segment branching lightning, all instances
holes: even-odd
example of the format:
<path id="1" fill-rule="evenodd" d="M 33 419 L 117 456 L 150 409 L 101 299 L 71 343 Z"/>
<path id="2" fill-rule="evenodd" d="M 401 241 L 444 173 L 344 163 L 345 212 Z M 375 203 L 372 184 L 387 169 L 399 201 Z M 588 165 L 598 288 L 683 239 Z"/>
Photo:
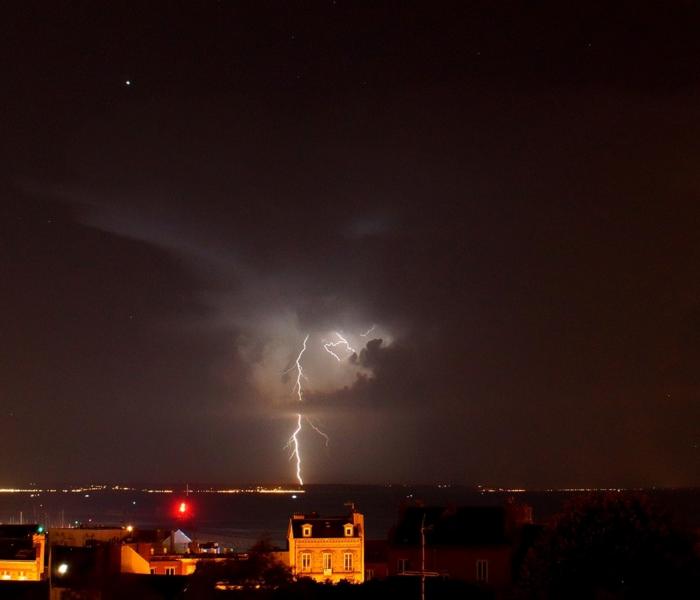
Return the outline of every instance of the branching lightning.
<path id="1" fill-rule="evenodd" d="M 325 343 L 323 345 L 324 350 L 335 358 L 339 362 L 341 362 L 341 358 L 330 348 L 335 348 L 339 346 L 343 346 L 346 350 L 352 354 L 356 354 L 356 351 L 343 336 L 339 333 L 335 331 L 335 335 L 338 337 L 338 341 Z"/>
<path id="2" fill-rule="evenodd" d="M 308 416 L 304 415 L 300 407 L 296 415 L 296 426 L 285 447 L 290 449 L 290 461 L 294 459 L 296 466 L 296 477 L 300 485 L 304 486 L 302 475 L 302 462 L 300 450 L 300 435 L 302 431 L 304 421 L 319 435 L 324 438 L 326 447 L 329 445 L 329 436 L 318 427 Z M 303 382 L 307 380 L 302 364 L 302 359 L 306 351 L 310 334 L 306 334 L 299 352 L 294 363 L 285 373 L 296 371 L 296 378 L 292 391 L 296 396 L 298 402 L 302 403 L 304 399 Z M 328 343 L 323 339 L 322 348 L 339 362 L 344 360 L 335 350 L 339 348 L 348 353 L 347 358 L 358 352 L 340 332 L 333 332 L 337 339 Z M 373 324 L 366 332 L 360 334 L 361 337 L 366 337 L 374 331 L 377 326 Z"/>
<path id="3" fill-rule="evenodd" d="M 305 418 L 307 422 L 313 430 L 314 430 L 321 436 L 325 439 L 325 443 L 326 447 L 328 447 L 330 440 L 329 436 L 324 432 L 308 417 Z"/>

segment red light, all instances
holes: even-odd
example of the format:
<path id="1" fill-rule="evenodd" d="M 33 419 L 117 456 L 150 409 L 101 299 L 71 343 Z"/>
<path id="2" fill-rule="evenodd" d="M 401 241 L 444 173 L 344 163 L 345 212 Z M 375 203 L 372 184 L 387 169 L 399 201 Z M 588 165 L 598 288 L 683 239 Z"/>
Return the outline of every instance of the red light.
<path id="1" fill-rule="evenodd" d="M 174 504 L 172 508 L 172 513 L 175 518 L 182 520 L 191 519 L 193 516 L 193 508 L 192 504 L 188 501 L 182 500 L 177 500 Z"/>

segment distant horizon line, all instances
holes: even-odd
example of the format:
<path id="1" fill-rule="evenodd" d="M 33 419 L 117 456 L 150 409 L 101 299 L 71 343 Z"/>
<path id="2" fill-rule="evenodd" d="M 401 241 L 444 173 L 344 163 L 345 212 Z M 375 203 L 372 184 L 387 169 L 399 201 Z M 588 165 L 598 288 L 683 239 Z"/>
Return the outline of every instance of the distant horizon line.
<path id="1" fill-rule="evenodd" d="M 22 484 L 0 483 L 0 493 L 41 493 L 98 491 L 124 491 L 149 493 L 303 493 L 308 489 L 342 487 L 388 488 L 392 487 L 403 488 L 467 489 L 481 493 L 516 493 L 551 492 L 567 493 L 678 490 L 687 490 L 700 489 L 700 485 L 653 485 L 597 486 L 548 486 L 516 487 L 461 483 L 415 483 L 394 482 L 378 483 L 312 483 L 301 486 L 294 483 L 241 483 L 231 484 L 204 482 L 164 482 L 158 483 L 132 482 L 107 483 L 103 482 L 80 483 L 76 482 L 40 483 L 34 481 Z"/>

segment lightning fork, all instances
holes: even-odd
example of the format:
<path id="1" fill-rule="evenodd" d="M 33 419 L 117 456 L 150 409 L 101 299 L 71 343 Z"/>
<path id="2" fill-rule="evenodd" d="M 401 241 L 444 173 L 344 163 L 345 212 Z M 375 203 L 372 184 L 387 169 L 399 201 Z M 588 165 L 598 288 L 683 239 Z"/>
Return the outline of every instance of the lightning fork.
<path id="1" fill-rule="evenodd" d="M 303 346 L 297 357 L 295 363 L 295 365 L 297 372 L 296 382 L 293 390 L 297 391 L 298 399 L 301 403 L 303 400 L 303 394 L 301 382 L 301 378 L 306 379 L 301 364 L 301 360 L 302 356 L 306 350 L 307 346 L 307 342 L 309 338 L 309 334 L 307 334 L 303 342 Z"/>
<path id="2" fill-rule="evenodd" d="M 346 338 L 336 331 L 335 334 L 338 338 L 338 340 L 334 342 L 330 342 L 323 344 L 323 347 L 326 352 L 330 354 L 339 362 L 341 362 L 341 358 L 330 348 L 335 348 L 339 346 L 344 346 L 348 352 L 353 353 L 358 353 L 349 343 Z"/>
<path id="3" fill-rule="evenodd" d="M 321 436 L 325 439 L 325 446 L 328 447 L 329 445 L 330 440 L 329 436 L 318 427 L 309 417 L 305 417 L 306 420 L 310 427 L 313 429 Z"/>
<path id="4" fill-rule="evenodd" d="M 291 448 L 290 460 L 296 459 L 296 476 L 299 484 L 303 486 L 303 480 L 301 474 L 301 460 L 299 438 L 299 434 L 302 428 L 302 414 L 297 412 L 297 427 L 290 437 L 287 446 Z M 301 359 L 307 347 L 307 342 L 309 338 L 309 333 L 304 339 L 302 347 L 296 359 L 295 364 L 297 372 L 296 382 L 293 389 L 297 393 L 298 401 L 303 402 L 302 379 L 306 379 L 301 364 Z"/>

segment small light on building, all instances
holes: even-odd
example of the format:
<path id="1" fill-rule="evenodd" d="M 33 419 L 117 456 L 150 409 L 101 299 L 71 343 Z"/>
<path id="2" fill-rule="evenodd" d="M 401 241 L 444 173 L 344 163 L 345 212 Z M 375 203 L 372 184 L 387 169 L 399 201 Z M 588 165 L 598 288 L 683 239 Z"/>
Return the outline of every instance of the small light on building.
<path id="1" fill-rule="evenodd" d="M 134 527 L 131 525 L 127 525 L 126 527 L 126 531 L 130 533 L 133 532 Z"/>
<path id="2" fill-rule="evenodd" d="M 66 574 L 68 571 L 68 564 L 66 563 L 61 563 L 57 568 L 57 573 L 62 576 Z"/>

